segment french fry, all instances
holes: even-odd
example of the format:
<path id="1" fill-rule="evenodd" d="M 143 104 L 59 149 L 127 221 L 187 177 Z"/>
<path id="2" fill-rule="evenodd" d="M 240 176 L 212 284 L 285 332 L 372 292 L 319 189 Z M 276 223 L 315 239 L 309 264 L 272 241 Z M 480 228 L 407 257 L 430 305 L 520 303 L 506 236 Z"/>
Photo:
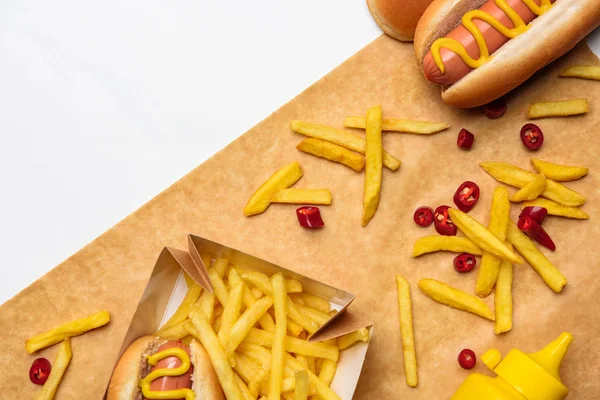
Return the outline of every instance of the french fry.
<path id="1" fill-rule="evenodd" d="M 572 181 L 580 179 L 588 174 L 590 168 L 578 166 L 566 166 L 543 161 L 536 158 L 532 158 L 532 163 L 536 171 L 546 176 L 546 178 L 559 182 Z"/>
<path id="2" fill-rule="evenodd" d="M 485 251 L 494 255 L 502 259 L 510 261 L 518 264 L 522 264 L 523 260 L 506 246 L 507 245 L 486 228 L 474 219 L 462 211 L 451 208 L 448 210 L 450 217 L 456 226 L 470 239 Z"/>
<path id="3" fill-rule="evenodd" d="M 308 368 L 307 371 L 309 371 L 316 375 L 316 360 L 314 357 L 308 356 L 307 359 Z"/>
<path id="4" fill-rule="evenodd" d="M 513 267 L 511 263 L 507 261 L 503 261 L 500 266 L 498 277 L 496 284 L 495 297 L 495 320 L 494 331 L 496 335 L 510 331 L 512 327 L 512 293 Z"/>
<path id="5" fill-rule="evenodd" d="M 154 335 L 163 338 L 170 340 L 179 340 L 189 335 L 189 334 L 183 325 L 190 319 L 186 319 L 182 321 L 165 329 L 162 328 L 155 332 Z"/>
<path id="6" fill-rule="evenodd" d="M 216 271 L 218 275 L 221 279 L 224 277 L 228 267 L 229 263 L 228 259 L 223 258 L 219 258 L 215 260 L 213 267 Z"/>
<path id="7" fill-rule="evenodd" d="M 295 303 L 301 304 L 315 309 L 324 313 L 329 313 L 331 310 L 331 306 L 328 300 L 311 294 L 305 293 L 301 293 L 299 294 L 295 294 L 289 295 Z"/>
<path id="8" fill-rule="evenodd" d="M 192 336 L 199 340 L 205 349 L 213 366 L 222 389 L 228 399 L 241 399 L 243 395 L 236 382 L 234 373 L 230 365 L 224 350 L 223 349 L 207 318 L 201 311 L 195 310 L 190 315 L 193 328 L 187 324 L 186 328 Z"/>
<path id="9" fill-rule="evenodd" d="M 525 259 L 551 289 L 557 293 L 561 292 L 567 281 L 563 274 L 541 253 L 534 243 L 526 234 L 520 231 L 515 223 L 510 220 L 507 233 L 507 239 Z"/>
<path id="10" fill-rule="evenodd" d="M 305 400 L 308 398 L 309 380 L 308 371 L 304 370 L 300 370 L 295 373 L 295 380 L 294 385 L 295 383 L 294 394 L 294 400 Z"/>
<path id="11" fill-rule="evenodd" d="M 296 304 L 296 307 L 302 314 L 316 322 L 319 327 L 321 326 L 331 319 L 329 315 L 307 306 L 299 304 Z"/>
<path id="12" fill-rule="evenodd" d="M 315 366 L 316 368 L 315 374 L 318 376 L 319 376 L 322 366 L 322 365 L 325 360 L 324 358 L 316 358 Z M 334 339 L 334 346 L 336 346 L 335 341 Z"/>
<path id="13" fill-rule="evenodd" d="M 366 141 L 362 137 L 345 131 L 330 127 L 302 121 L 295 120 L 290 123 L 291 129 L 296 132 L 307 136 L 333 143 L 362 154 L 366 153 Z M 383 164 L 391 170 L 397 170 L 400 166 L 401 162 L 387 152 L 383 151 Z"/>
<path id="14" fill-rule="evenodd" d="M 339 351 L 336 346 L 319 342 L 311 342 L 293 337 L 287 336 L 285 339 L 285 348 L 288 352 L 303 356 L 317 357 L 327 359 L 334 361 L 338 361 L 339 357 Z M 243 343 L 250 343 L 266 347 L 271 348 L 273 343 L 274 337 L 273 333 L 255 328 L 251 328 L 251 329 L 245 338 Z"/>
<path id="15" fill-rule="evenodd" d="M 268 297 L 263 297 L 255 302 L 252 306 L 248 307 L 242 315 L 232 327 L 229 337 L 229 341 L 226 349 L 226 353 L 229 357 L 233 353 L 244 339 L 250 330 L 261 318 L 273 304 L 273 300 Z"/>
<path id="16" fill-rule="evenodd" d="M 366 124 L 366 148 L 365 155 L 366 165 L 365 169 L 364 198 L 363 205 L 362 226 L 366 227 L 375 214 L 379 205 L 382 175 L 382 134 L 381 130 L 382 112 L 381 106 L 375 106 L 367 109 Z"/>
<path id="17" fill-rule="evenodd" d="M 283 375 L 283 371 L 285 351 L 285 342 L 287 327 L 287 307 L 286 302 L 287 296 L 284 277 L 281 273 L 277 273 L 271 277 L 271 283 L 273 290 L 273 300 L 275 312 L 275 319 L 276 327 L 272 347 L 272 353 L 269 380 L 269 389 L 268 400 L 280 400 Z"/>
<path id="18" fill-rule="evenodd" d="M 281 189 L 276 191 L 271 195 L 270 200 L 273 203 L 298 204 L 325 205 L 330 205 L 332 201 L 331 192 L 327 189 L 305 189 L 289 188 L 287 189 Z"/>
<path id="19" fill-rule="evenodd" d="M 243 400 L 256 400 L 257 395 L 255 395 L 250 391 L 248 387 L 238 374 L 234 372 L 234 377 L 237 385 L 243 396 Z"/>
<path id="20" fill-rule="evenodd" d="M 396 278 L 398 297 L 399 320 L 402 343 L 406 384 L 411 387 L 416 387 L 418 383 L 417 365 L 412 317 L 412 307 L 410 293 L 410 288 L 408 282 L 403 276 L 397 274 Z"/>
<path id="21" fill-rule="evenodd" d="M 489 221 L 488 230 L 502 241 L 506 241 L 506 235 L 508 224 L 510 217 L 510 203 L 507 189 L 502 186 L 498 186 L 493 193 L 490 222 Z M 476 294 L 481 297 L 485 297 L 489 295 L 495 284 L 497 279 L 501 261 L 499 258 L 489 253 L 484 253 L 482 259 L 476 283 Z"/>
<path id="22" fill-rule="evenodd" d="M 290 187 L 302 177 L 303 173 L 301 166 L 296 161 L 282 168 L 270 177 L 266 182 L 261 185 L 251 197 L 244 209 L 244 215 L 247 216 L 256 215 L 265 211 L 269 207 L 271 194 L 279 189 L 284 189 Z"/>
<path id="23" fill-rule="evenodd" d="M 70 363 L 72 357 L 71 342 L 70 337 L 68 337 L 62 341 L 52 367 L 49 377 L 36 397 L 37 400 L 50 400 L 54 399 L 57 390 Z"/>
<path id="24" fill-rule="evenodd" d="M 600 80 L 600 66 L 588 65 L 573 65 L 562 71 L 559 76 L 562 77 L 569 77 L 586 79 L 593 80 Z"/>
<path id="25" fill-rule="evenodd" d="M 265 368 L 264 370 L 261 365 L 246 355 L 235 353 L 234 355 L 235 361 L 235 365 L 234 369 L 247 384 L 250 392 L 256 397 L 258 393 L 261 382 L 266 379 L 268 372 Z"/>
<path id="26" fill-rule="evenodd" d="M 252 306 L 257 300 L 253 293 L 247 286 L 244 282 L 239 274 L 235 269 L 230 269 L 229 280 L 232 284 L 242 283 L 243 287 L 243 301 L 244 305 L 248 308 Z M 263 329 L 269 332 L 274 332 L 275 328 L 275 324 L 271 316 L 266 312 L 259 320 L 258 322 Z"/>
<path id="27" fill-rule="evenodd" d="M 251 290 L 255 297 L 257 299 L 262 298 L 260 297 L 264 296 L 264 292 L 260 291 L 260 289 L 253 287 Z"/>
<path id="28" fill-rule="evenodd" d="M 466 293 L 436 280 L 427 278 L 419 281 L 418 285 L 421 291 L 428 297 L 437 302 L 459 310 L 466 311 L 492 321 L 494 321 L 494 316 L 487 304 L 477 297 Z"/>
<path id="29" fill-rule="evenodd" d="M 271 283 L 268 276 L 262 272 L 256 271 L 244 271 L 242 274 L 242 279 L 251 283 L 256 286 L 259 290 L 268 295 L 271 296 L 273 291 Z M 300 282 L 294 279 L 285 279 L 286 291 L 288 293 L 299 293 L 303 291 L 302 286 Z"/>
<path id="30" fill-rule="evenodd" d="M 521 188 L 525 186 L 535 178 L 535 174 L 510 164 L 498 162 L 484 162 L 479 165 L 489 174 L 498 181 L 509 185 Z M 546 188 L 541 195 L 562 205 L 576 207 L 584 204 L 586 200 L 585 197 L 561 184 L 550 179 L 546 180 Z"/>
<path id="31" fill-rule="evenodd" d="M 233 325 L 236 323 L 239 317 L 242 301 L 243 283 L 239 282 L 230 292 L 228 302 L 223 311 L 221 325 L 218 334 L 219 341 L 224 349 L 228 348 L 229 339 Z"/>
<path id="32" fill-rule="evenodd" d="M 475 255 L 482 255 L 483 251 L 473 242 L 469 239 L 465 237 L 435 235 L 437 236 L 430 236 L 421 238 L 416 241 L 413 247 L 412 257 L 417 257 L 422 255 L 439 251 L 446 251 L 458 253 L 469 253 Z"/>
<path id="33" fill-rule="evenodd" d="M 515 202 L 520 202 L 534 200 L 543 193 L 546 187 L 546 177 L 540 173 L 529 183 L 511 196 L 510 201 Z"/>
<path id="34" fill-rule="evenodd" d="M 339 337 L 336 339 L 337 345 L 340 351 L 350 347 L 355 344 L 359 342 L 367 342 L 370 337 L 369 332 L 367 328 L 362 328 L 357 330 Z"/>
<path id="35" fill-rule="evenodd" d="M 306 153 L 348 166 L 349 167 L 358 172 L 363 171 L 365 164 L 365 160 L 363 156 L 339 145 L 318 139 L 312 138 L 307 138 L 298 144 L 296 148 L 301 151 Z"/>
<path id="36" fill-rule="evenodd" d="M 33 353 L 39 350 L 53 345 L 57 343 L 61 342 L 70 337 L 78 336 L 89 331 L 100 327 L 107 324 L 110 320 L 110 315 L 108 311 L 101 311 L 84 318 L 66 323 L 51 330 L 34 336 L 26 340 L 25 346 L 28 353 Z"/>
<path id="37" fill-rule="evenodd" d="M 303 288 L 300 282 L 294 279 L 286 279 L 285 282 L 286 287 L 286 291 L 288 294 L 291 293 L 299 293 L 303 291 Z"/>
<path id="38" fill-rule="evenodd" d="M 323 400 L 340 400 L 340 397 L 334 392 L 318 377 L 312 372 L 308 371 L 309 379 L 311 384 L 314 385 L 318 396 Z M 306 370 L 306 368 L 290 355 L 286 353 L 285 358 L 286 360 L 294 371 Z"/>
<path id="39" fill-rule="evenodd" d="M 578 99 L 558 101 L 544 102 L 534 103 L 530 105 L 527 114 L 527 118 L 532 119 L 551 117 L 562 117 L 583 114 L 589 112 L 589 105 L 587 99 L 583 98 L 584 99 Z"/>
<path id="40" fill-rule="evenodd" d="M 202 287 L 200 286 L 187 275 L 184 271 L 184 275 L 188 289 L 179 307 L 171 317 L 161 328 L 155 335 L 160 336 L 162 332 L 169 330 L 168 329 L 180 324 L 187 319 L 190 312 L 194 305 L 198 300 L 202 292 Z"/>
<path id="41" fill-rule="evenodd" d="M 401 119 L 383 118 L 382 123 L 382 130 L 389 132 L 396 132 L 427 135 L 439 132 L 448 128 L 448 124 Z M 348 128 L 352 128 L 365 129 L 366 125 L 366 121 L 364 117 L 356 116 L 345 117 L 344 126 Z"/>
<path id="42" fill-rule="evenodd" d="M 260 346 L 246 342 L 244 342 L 239 345 L 238 351 L 246 355 L 256 361 L 264 367 L 268 369 L 271 363 L 271 352 L 267 349 L 261 346 Z M 291 366 L 288 360 L 286 360 L 284 366 L 283 372 L 284 378 L 294 377 L 294 371 Z"/>
<path id="43" fill-rule="evenodd" d="M 315 322 L 309 318 L 302 314 L 300 312 L 289 297 L 286 300 L 287 307 L 287 311 L 289 318 L 311 334 L 317 331 L 319 327 L 316 322 Z"/>
<path id="44" fill-rule="evenodd" d="M 541 207 L 546 208 L 549 215 L 559 216 L 564 217 L 583 220 L 587 220 L 591 218 L 587 213 L 579 208 L 573 207 L 567 207 L 559 204 L 550 200 L 538 198 L 538 199 L 532 201 L 526 202 L 521 205 L 521 209 L 530 206 L 537 206 Z"/>
<path id="45" fill-rule="evenodd" d="M 336 372 L 337 368 L 337 363 L 333 361 L 329 360 L 324 360 L 322 364 L 321 369 L 318 376 L 326 385 L 330 386 L 332 382 Z"/>
<path id="46" fill-rule="evenodd" d="M 297 337 L 301 335 L 304 330 L 300 325 L 296 323 L 288 317 L 287 324 L 287 331 L 289 335 L 293 337 Z"/>
<path id="47" fill-rule="evenodd" d="M 205 290 L 201 294 L 199 299 L 195 305 L 194 304 L 194 309 L 198 309 L 202 311 L 212 325 L 215 319 L 214 314 L 215 298 L 216 300 L 215 294 Z"/>
<path id="48" fill-rule="evenodd" d="M 212 325 L 214 332 L 218 334 L 221 328 L 223 320 L 222 315 L 217 317 L 216 317 Z M 185 324 L 184 327 L 185 329 Z"/>
<path id="49" fill-rule="evenodd" d="M 229 293 L 226 286 L 221 277 L 217 271 L 214 267 L 213 267 L 208 270 L 208 275 L 210 279 L 214 294 L 221 305 L 225 307 L 227 304 Z"/>

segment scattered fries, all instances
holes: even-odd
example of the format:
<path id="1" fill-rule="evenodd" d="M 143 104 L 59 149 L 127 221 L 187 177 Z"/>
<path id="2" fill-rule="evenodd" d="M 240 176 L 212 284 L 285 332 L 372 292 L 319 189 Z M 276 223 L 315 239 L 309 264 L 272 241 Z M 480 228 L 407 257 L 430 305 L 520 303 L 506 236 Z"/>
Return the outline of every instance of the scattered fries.
<path id="1" fill-rule="evenodd" d="M 600 80 L 600 66 L 588 65 L 573 65 L 562 71 L 559 76 L 564 77 L 569 77 L 586 79 L 593 80 Z"/>
<path id="2" fill-rule="evenodd" d="M 280 189 L 285 189 L 291 186 L 295 183 L 302 177 L 303 173 L 301 166 L 296 161 L 284 167 L 279 170 L 257 189 L 248 202 L 244 209 L 244 215 L 249 216 L 259 214 L 265 211 L 270 206 L 270 198 L 273 193 L 274 192 Z"/>
<path id="3" fill-rule="evenodd" d="M 78 336 L 89 331 L 100 327 L 107 324 L 110 320 L 110 315 L 108 311 L 101 311 L 90 316 L 77 320 L 66 323 L 49 331 L 37 335 L 27 340 L 25 346 L 28 353 L 30 354 L 55 344 L 61 342 L 70 337 Z"/>
<path id="4" fill-rule="evenodd" d="M 528 202 L 526 202 L 521 205 L 521 209 L 522 209 L 528 206 L 537 206 L 542 207 L 547 209 L 549 215 L 559 216 L 564 217 L 583 220 L 587 220 L 591 218 L 587 213 L 579 208 L 575 207 L 567 207 L 559 204 L 550 200 L 538 198 L 538 199 Z"/>
<path id="5" fill-rule="evenodd" d="M 292 188 L 290 189 L 281 189 L 274 192 L 273 193 L 270 198 L 270 202 L 275 203 L 298 204 L 328 205 L 330 205 L 332 200 L 331 192 L 327 189 L 296 189 Z"/>
<path id="6" fill-rule="evenodd" d="M 466 237 L 454 236 L 425 236 L 425 237 L 418 239 L 413 247 L 412 257 L 418 257 L 424 254 L 433 253 L 437 251 L 450 251 L 454 253 L 470 253 L 479 256 L 483 254 L 483 251 L 474 243 Z"/>
<path id="7" fill-rule="evenodd" d="M 534 103 L 530 105 L 527 114 L 527 118 L 532 119 L 551 117 L 560 117 L 578 115 L 589 112 L 589 105 L 587 99 L 580 99 L 557 101 Z"/>
<path id="8" fill-rule="evenodd" d="M 382 138 L 381 129 L 382 113 L 381 106 L 374 106 L 367 110 L 366 125 L 366 148 L 365 157 L 366 161 L 363 208 L 362 223 L 363 227 L 367 226 L 377 210 L 379 204 L 382 175 Z"/>
<path id="9" fill-rule="evenodd" d="M 470 239 L 479 247 L 485 251 L 505 260 L 519 264 L 523 264 L 523 260 L 509 249 L 503 242 L 486 228 L 474 219 L 462 211 L 450 208 L 452 209 L 448 209 L 450 217 L 456 226 Z"/>
<path id="10" fill-rule="evenodd" d="M 412 307 L 410 295 L 410 288 L 408 283 L 404 277 L 397 275 L 396 278 L 398 297 L 399 320 L 403 351 L 406 384 L 411 387 L 416 387 L 418 383 L 417 369 L 417 365 L 412 318 Z"/>
<path id="11" fill-rule="evenodd" d="M 536 171 L 545 175 L 549 179 L 559 182 L 578 180 L 588 174 L 590 168 L 578 166 L 566 166 L 547 162 L 536 158 L 532 158 L 532 163 Z"/>
<path id="12" fill-rule="evenodd" d="M 400 119 L 383 118 L 382 123 L 382 131 L 397 132 L 416 134 L 427 135 L 439 132 L 448 128 L 449 125 L 441 123 L 437 123 Z M 366 121 L 364 117 L 354 116 L 350 116 L 345 118 L 344 125 L 345 127 L 352 128 L 365 129 L 366 125 Z"/>
<path id="13" fill-rule="evenodd" d="M 542 254 L 531 239 L 524 233 L 520 231 L 515 223 L 510 220 L 507 233 L 507 239 L 525 259 L 540 276 L 551 289 L 557 293 L 561 292 L 563 287 L 568 283 L 563 274 Z"/>
<path id="14" fill-rule="evenodd" d="M 38 400 L 50 400 L 54 399 L 57 390 L 70 363 L 72 356 L 70 337 L 66 337 L 59 348 L 58 353 L 55 359 L 49 376 L 36 398 Z"/>
<path id="15" fill-rule="evenodd" d="M 486 303 L 478 297 L 468 294 L 436 280 L 427 278 L 419 281 L 418 285 L 421 291 L 433 300 L 444 305 L 474 314 L 489 320 L 494 321 L 494 315 Z"/>
<path id="16" fill-rule="evenodd" d="M 534 200 L 543 193 L 546 187 L 546 178 L 543 173 L 539 173 L 534 179 L 521 189 L 511 196 L 510 201 L 515 202 L 520 202 Z"/>
<path id="17" fill-rule="evenodd" d="M 306 153 L 348 166 L 349 167 L 358 172 L 363 171 L 365 164 L 365 160 L 363 156 L 336 144 L 322 140 L 313 138 L 307 138 L 298 144 L 296 148 L 301 151 Z"/>
<path id="18" fill-rule="evenodd" d="M 513 265 L 508 261 L 502 261 L 499 270 L 497 281 L 494 302 L 495 300 L 495 320 L 494 331 L 496 335 L 512 330 L 512 316 L 513 308 L 512 295 Z"/>

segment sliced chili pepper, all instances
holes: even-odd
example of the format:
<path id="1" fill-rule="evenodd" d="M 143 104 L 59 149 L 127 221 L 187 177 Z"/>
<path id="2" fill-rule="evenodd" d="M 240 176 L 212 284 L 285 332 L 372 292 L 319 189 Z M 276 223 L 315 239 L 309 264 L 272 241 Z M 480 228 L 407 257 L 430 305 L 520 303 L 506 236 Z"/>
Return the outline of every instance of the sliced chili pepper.
<path id="1" fill-rule="evenodd" d="M 307 228 L 317 228 L 322 227 L 325 225 L 320 214 L 320 211 L 318 207 L 308 206 L 297 208 L 296 213 L 300 226 Z"/>
<path id="2" fill-rule="evenodd" d="M 521 139 L 524 145 L 529 149 L 534 151 L 539 149 L 542 145 L 544 140 L 544 136 L 542 131 L 538 126 L 534 124 L 528 123 L 523 126 L 520 132 Z"/>
<path id="3" fill-rule="evenodd" d="M 474 352 L 472 350 L 468 349 L 464 349 L 459 353 L 458 357 L 458 361 L 461 367 L 465 369 L 469 370 L 475 367 L 476 363 L 476 356 Z"/>
<path id="4" fill-rule="evenodd" d="M 454 269 L 458 272 L 468 272 L 472 270 L 477 264 L 477 260 L 473 254 L 466 253 L 462 253 L 454 257 Z"/>
<path id="5" fill-rule="evenodd" d="M 448 210 L 450 207 L 446 205 L 441 206 L 437 207 L 434 213 L 434 226 L 436 230 L 440 235 L 453 236 L 457 234 L 457 228 L 452 221 L 449 216 Z"/>
<path id="6" fill-rule="evenodd" d="M 413 218 L 416 224 L 422 227 L 426 227 L 430 226 L 433 222 L 434 214 L 434 210 L 429 207 L 424 206 L 418 208 L 415 212 Z"/>
<path id="7" fill-rule="evenodd" d="M 486 116 L 490 119 L 497 119 L 503 116 L 506 112 L 507 108 L 505 100 L 501 96 L 501 98 L 495 100 L 483 106 L 483 111 Z"/>
<path id="8" fill-rule="evenodd" d="M 519 218 L 518 224 L 518 228 L 524 232 L 530 237 L 536 241 L 543 246 L 553 251 L 557 248 L 554 243 L 548 234 L 534 219 L 529 216 L 524 216 Z"/>
<path id="9" fill-rule="evenodd" d="M 478 200 L 480 195 L 480 190 L 477 184 L 473 182 L 469 181 L 464 181 L 459 187 L 456 191 L 453 198 L 454 202 L 459 209 L 464 212 L 468 212 L 474 207 Z"/>
<path id="10" fill-rule="evenodd" d="M 47 359 L 43 358 L 38 358 L 33 361 L 31 368 L 30 366 L 29 375 L 31 382 L 38 385 L 43 385 L 47 380 L 50 374 L 51 370 L 51 364 Z"/>
<path id="11" fill-rule="evenodd" d="M 524 208 L 519 216 L 519 218 L 524 216 L 528 216 L 532 218 L 536 222 L 540 225 L 542 225 L 544 220 L 548 213 L 547 209 L 543 207 L 535 206 L 529 206 Z"/>
<path id="12" fill-rule="evenodd" d="M 474 140 L 474 135 L 464 128 L 459 132 L 457 140 L 457 144 L 460 148 L 467 149 L 467 150 L 471 148 L 473 144 Z"/>

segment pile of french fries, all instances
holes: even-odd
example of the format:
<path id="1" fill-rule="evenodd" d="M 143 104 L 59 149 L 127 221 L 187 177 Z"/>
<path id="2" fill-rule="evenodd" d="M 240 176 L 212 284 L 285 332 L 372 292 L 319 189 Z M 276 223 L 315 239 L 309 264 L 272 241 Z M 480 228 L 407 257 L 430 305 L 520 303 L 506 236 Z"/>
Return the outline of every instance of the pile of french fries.
<path id="1" fill-rule="evenodd" d="M 329 387 L 335 375 L 340 352 L 360 341 L 365 342 L 369 340 L 369 331 L 364 328 L 337 338 L 321 342 L 310 342 L 306 339 L 315 332 L 335 314 L 327 300 L 304 292 L 300 282 L 293 279 L 285 279 L 280 272 L 270 277 L 263 273 L 231 265 L 227 259 L 219 258 L 213 261 L 207 256 L 202 256 L 204 265 L 209 266 L 208 273 L 213 289 L 213 293 L 204 290 L 186 274 L 187 292 L 177 312 L 154 334 L 167 339 L 188 342 L 193 338 L 201 342 L 208 354 L 227 399 L 292 399 L 297 400 L 309 398 L 330 400 L 339 398 Z"/>

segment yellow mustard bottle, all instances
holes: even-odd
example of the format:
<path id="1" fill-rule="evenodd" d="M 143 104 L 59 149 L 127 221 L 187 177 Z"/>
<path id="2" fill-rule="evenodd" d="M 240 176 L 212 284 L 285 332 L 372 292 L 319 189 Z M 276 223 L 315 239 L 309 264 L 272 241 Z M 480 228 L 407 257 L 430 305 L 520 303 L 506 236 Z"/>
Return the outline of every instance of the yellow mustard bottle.
<path id="1" fill-rule="evenodd" d="M 481 360 L 498 375 L 494 378 L 476 373 L 469 375 L 450 400 L 562 400 L 567 396 L 568 390 L 561 381 L 559 371 L 561 363 L 573 339 L 572 333 L 563 332 L 558 338 L 536 353 L 527 354 L 517 349 L 512 349 L 503 360 L 499 350 L 491 349 L 481 356 Z"/>

